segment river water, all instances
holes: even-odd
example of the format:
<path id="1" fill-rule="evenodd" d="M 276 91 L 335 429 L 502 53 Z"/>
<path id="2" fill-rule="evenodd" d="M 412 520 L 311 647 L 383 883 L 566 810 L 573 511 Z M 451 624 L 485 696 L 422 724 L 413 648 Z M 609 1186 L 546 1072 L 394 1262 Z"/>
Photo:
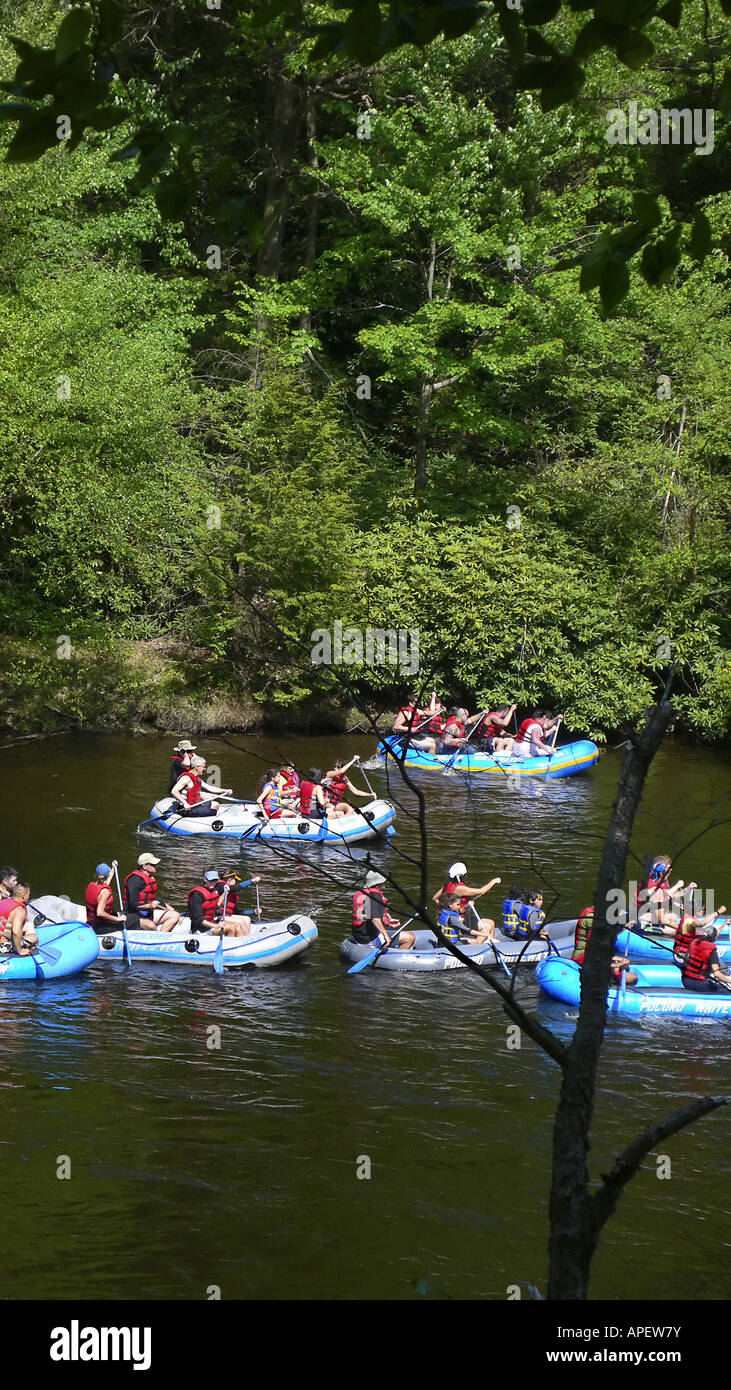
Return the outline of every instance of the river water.
<path id="1" fill-rule="evenodd" d="M 505 1299 L 509 1286 L 525 1281 L 545 1287 L 552 1119 L 559 1086 L 558 1069 L 525 1038 L 519 1051 L 509 1047 L 508 1023 L 497 995 L 465 970 L 412 978 L 370 971 L 348 978 L 336 948 L 348 928 L 352 884 L 365 868 L 363 851 L 350 863 L 328 847 L 310 847 L 304 864 L 230 840 L 225 859 L 261 874 L 265 913 L 316 912 L 321 939 L 291 968 L 216 977 L 213 971 L 157 965 L 98 964 L 72 980 L 0 987 L 3 1019 L 4 1157 L 6 1188 L 3 1288 L 15 1298 L 55 1298 L 234 1299 Z M 34 895 L 55 891 L 78 902 L 98 860 L 117 857 L 125 874 L 145 847 L 161 855 L 160 893 L 179 905 L 203 868 L 224 868 L 221 845 L 135 831 L 166 786 L 171 739 L 67 736 L 2 748 L 8 822 L 0 855 L 30 880 Z M 431 892 L 455 857 L 467 861 L 470 883 L 500 873 L 504 882 L 543 883 L 554 917 L 569 917 L 591 901 L 604 827 L 614 795 L 622 754 L 609 751 L 588 775 L 514 790 L 501 781 L 422 774 L 429 810 Z M 594 1264 L 593 1298 L 721 1299 L 731 1292 L 727 1207 L 729 1118 L 723 1110 L 667 1143 L 670 1166 L 647 1160 L 608 1226 Z M 653 1018 L 609 1023 L 599 1083 L 591 1159 L 598 1175 L 637 1131 L 700 1094 L 730 1092 L 731 1024 Z M 668 745 L 652 769 L 634 840 L 640 865 L 647 850 L 675 852 L 728 809 L 730 760 L 723 752 Z M 250 795 L 269 758 L 287 752 L 303 767 L 374 750 L 368 738 L 257 740 L 240 737 L 237 750 L 211 737 L 199 744 L 238 794 Z M 706 833 L 678 861 L 679 872 L 731 904 L 728 825 Z M 393 843 L 371 856 L 413 888 L 417 875 L 397 854 L 417 851 L 414 824 L 402 811 Z M 573 1028 L 571 1010 L 541 998 L 527 970 L 519 994 L 565 1039 Z M 367 773 L 376 790 L 386 791 L 385 771 Z M 220 1028 L 220 1049 L 210 1048 L 212 1026 Z"/>

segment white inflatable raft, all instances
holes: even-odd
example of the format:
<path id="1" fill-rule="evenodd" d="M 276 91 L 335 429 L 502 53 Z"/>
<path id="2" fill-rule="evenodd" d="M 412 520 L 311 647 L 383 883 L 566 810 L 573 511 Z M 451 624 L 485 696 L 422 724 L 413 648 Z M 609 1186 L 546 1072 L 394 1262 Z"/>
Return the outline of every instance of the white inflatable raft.
<path id="1" fill-rule="evenodd" d="M 318 931 L 315 922 L 302 913 L 296 913 L 277 921 L 252 922 L 249 937 L 224 938 L 223 963 L 226 968 L 268 968 L 280 965 L 302 953 L 317 939 Z M 132 960 L 191 965 L 212 965 L 220 937 L 209 932 L 191 933 L 189 919 L 183 916 L 180 924 L 170 933 L 151 930 L 129 930 L 127 934 Z M 56 922 L 74 921 L 85 918 L 85 908 L 61 898 L 47 895 L 34 901 L 36 908 Z M 121 961 L 125 955 L 122 930 L 98 936 L 99 961 Z"/>
<path id="2" fill-rule="evenodd" d="M 377 798 L 348 815 L 321 820 L 302 815 L 290 820 L 279 818 L 267 821 L 255 801 L 223 805 L 215 816 L 210 817 L 182 815 L 173 798 L 165 797 L 153 806 L 149 819 L 141 824 L 138 829 L 160 829 L 179 836 L 201 835 L 236 838 L 245 843 L 257 843 L 261 841 L 285 841 L 299 843 L 354 843 L 372 838 L 379 833 L 387 833 L 395 818 L 396 812 L 392 802 Z"/>

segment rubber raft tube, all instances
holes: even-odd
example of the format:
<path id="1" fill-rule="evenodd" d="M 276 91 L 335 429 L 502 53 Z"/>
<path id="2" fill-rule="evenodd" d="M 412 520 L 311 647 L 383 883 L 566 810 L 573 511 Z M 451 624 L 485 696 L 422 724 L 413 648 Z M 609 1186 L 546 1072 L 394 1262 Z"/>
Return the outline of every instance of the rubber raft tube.
<path id="1" fill-rule="evenodd" d="M 700 994 L 685 990 L 680 982 L 680 971 L 673 967 L 648 965 L 633 967 L 639 978 L 638 986 L 609 989 L 607 1007 L 608 1013 L 630 1016 L 663 1015 L 678 1015 L 694 1017 L 731 1017 L 731 992 L 721 989 L 714 993 Z M 536 978 L 544 992 L 552 998 L 573 1006 L 580 1005 L 581 973 L 576 961 L 551 958 L 537 964 Z M 674 970 L 675 987 L 668 987 L 671 970 Z"/>
<path id="2" fill-rule="evenodd" d="M 318 937 L 317 923 L 302 913 L 296 913 L 276 921 L 260 922 L 252 921 L 250 935 L 245 938 L 225 938 L 222 953 L 224 967 L 229 968 L 270 968 L 283 964 L 306 951 Z M 220 937 L 209 932 L 191 933 L 189 919 L 183 916 L 180 924 L 170 933 L 151 930 L 131 930 L 127 932 L 131 957 L 136 961 L 162 962 L 190 965 L 212 965 Z M 91 928 L 85 928 L 93 936 L 99 961 L 121 961 L 125 954 L 123 931 L 111 931 L 98 937 Z M 49 895 L 37 900 L 37 908 L 60 921 L 64 914 L 78 914 L 84 910 L 66 900 Z"/>
<path id="3" fill-rule="evenodd" d="M 433 932 L 421 929 L 415 931 L 416 942 L 413 950 L 400 950 L 396 947 L 387 949 L 377 958 L 372 968 L 408 972 L 441 971 L 467 967 L 445 947 L 440 945 Z M 520 965 L 535 965 L 546 957 L 548 948 L 545 941 L 538 940 L 534 942 L 517 941 L 496 931 L 494 947 L 488 943 L 472 944 L 463 943 L 460 947 L 464 954 L 480 965 L 501 967 L 498 952 L 509 969 L 520 960 Z M 574 948 L 574 923 L 569 921 L 550 923 L 546 928 L 553 944 L 551 950 L 567 956 Z M 340 955 L 351 965 L 375 951 L 377 943 L 359 944 L 349 937 L 340 943 Z"/>
<path id="4" fill-rule="evenodd" d="M 289 820 L 278 818 L 266 821 L 256 803 L 224 804 L 215 817 L 188 817 L 181 814 L 173 799 L 168 797 L 157 802 L 153 807 L 148 821 L 141 824 L 137 829 L 160 829 L 179 836 L 205 836 L 240 839 L 247 843 L 282 841 L 301 843 L 353 843 L 370 839 L 379 833 L 387 833 L 395 818 L 396 812 L 392 802 L 377 798 L 351 814 L 324 820 L 302 816 Z"/>
<path id="5" fill-rule="evenodd" d="M 619 933 L 616 939 L 616 947 L 618 951 L 630 957 L 633 962 L 666 963 L 672 958 L 673 935 L 666 935 L 646 929 L 639 931 L 630 928 Z M 719 920 L 719 934 L 715 943 L 719 958 L 727 961 L 731 960 L 731 918 L 725 917 Z"/>
<path id="6" fill-rule="evenodd" d="M 505 777 L 509 775 L 557 778 L 572 776 L 587 770 L 598 761 L 599 751 L 596 745 L 588 740 L 580 740 L 559 747 L 552 756 L 513 758 L 509 755 L 491 755 L 467 749 L 466 753 L 433 755 L 413 747 L 407 748 L 405 766 L 425 770 L 443 771 L 447 764 L 461 772 L 487 772 Z M 378 751 L 380 755 L 400 759 L 402 747 L 398 736 L 392 735 L 379 742 Z"/>
<path id="7" fill-rule="evenodd" d="M 23 980 L 38 981 L 61 978 L 77 974 L 97 958 L 99 951 L 99 943 L 95 933 L 84 921 L 71 921 L 35 926 L 39 941 L 39 948 L 28 956 L 9 955 L 0 957 L 0 982 Z M 30 911 L 29 920 L 33 924 L 34 914 Z"/>

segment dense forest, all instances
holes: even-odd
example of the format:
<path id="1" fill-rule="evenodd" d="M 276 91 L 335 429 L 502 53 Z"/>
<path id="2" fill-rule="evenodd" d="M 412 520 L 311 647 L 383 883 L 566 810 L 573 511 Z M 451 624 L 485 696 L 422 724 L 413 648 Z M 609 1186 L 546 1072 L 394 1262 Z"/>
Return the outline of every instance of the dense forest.
<path id="1" fill-rule="evenodd" d="M 729 83 L 722 80 L 729 28 L 720 3 L 692 0 L 673 24 L 651 19 L 652 62 L 625 61 L 604 47 L 589 55 L 582 89 L 553 107 L 519 84 L 500 17 L 488 12 L 466 33 L 363 58 L 313 52 L 315 41 L 284 9 L 172 0 L 144 7 L 124 0 L 110 89 L 119 114 L 36 152 L 17 138 L 14 94 L 26 44 L 52 51 L 66 9 L 48 0 L 4 3 L 0 64 L 6 99 L 0 131 L 0 424 L 3 719 L 19 731 L 71 720 L 195 729 L 276 718 L 280 723 L 337 719 L 331 672 L 307 661 L 313 629 L 344 626 L 418 629 L 423 683 L 468 700 L 543 701 L 563 710 L 570 731 L 601 738 L 638 720 L 676 663 L 676 707 L 685 730 L 712 740 L 727 736 L 731 714 L 727 606 L 731 352 Z M 683 107 L 690 86 L 697 108 L 716 111 L 713 146 L 608 141 L 608 112 L 634 103 L 657 110 Z M 616 257 L 599 285 L 588 257 L 640 217 L 667 231 L 652 283 Z M 408 686 L 393 667 L 346 666 L 347 691 L 390 709 Z M 570 40 L 580 18 L 562 7 L 542 30 L 546 43 Z M 176 135 L 195 193 L 178 200 L 180 174 L 164 172 Z M 674 235 L 701 209 L 710 234 Z M 324 24 L 338 7 L 305 5 Z"/>

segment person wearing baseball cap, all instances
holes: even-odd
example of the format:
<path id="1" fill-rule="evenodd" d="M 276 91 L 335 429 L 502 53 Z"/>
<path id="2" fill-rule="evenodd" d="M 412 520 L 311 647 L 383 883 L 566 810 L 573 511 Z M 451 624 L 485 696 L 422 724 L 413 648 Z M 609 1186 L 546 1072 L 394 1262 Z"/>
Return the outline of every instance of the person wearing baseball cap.
<path id="1" fill-rule="evenodd" d="M 170 772 L 169 792 L 171 792 L 182 775 L 190 769 L 192 754 L 196 751 L 196 747 L 188 738 L 183 738 L 174 746 Z"/>
<path id="2" fill-rule="evenodd" d="M 125 917 L 114 911 L 114 896 L 111 885 L 117 861 L 113 860 L 111 866 L 105 862 L 98 864 L 95 871 L 96 877 L 88 885 L 85 891 L 85 900 L 87 923 L 99 934 L 105 934 L 119 928 L 125 921 Z"/>
<path id="3" fill-rule="evenodd" d="M 376 871 L 370 870 L 366 876 L 363 889 L 353 895 L 353 913 L 351 939 L 361 945 L 382 943 L 387 947 L 394 945 L 399 949 L 404 950 L 412 949 L 416 940 L 414 932 L 402 930 L 394 942 L 390 933 L 399 927 L 399 921 L 390 917 L 387 901 L 381 887 L 386 881 L 385 877 Z"/>
<path id="4" fill-rule="evenodd" d="M 465 863 L 458 861 L 450 866 L 445 882 L 433 897 L 433 901 L 439 909 L 438 924 L 444 936 L 458 946 L 460 942 L 481 943 L 493 938 L 495 933 L 494 919 L 479 917 L 475 908 L 471 922 L 467 920 L 466 915 L 468 905 L 501 883 L 501 877 L 496 877 L 478 888 L 470 888 L 463 881 L 467 871 Z"/>
<path id="5" fill-rule="evenodd" d="M 123 898 L 128 927 L 135 928 L 153 929 L 169 933 L 180 922 L 180 914 L 168 904 L 157 898 L 157 880 L 154 870 L 161 860 L 150 853 L 142 853 L 138 859 L 138 867 L 126 876 L 124 883 Z"/>
<path id="6" fill-rule="evenodd" d="M 221 876 L 215 868 L 206 871 L 200 883 L 195 886 L 188 895 L 188 907 L 193 933 L 208 930 L 215 935 L 220 935 L 222 930 L 225 936 L 245 937 L 250 934 L 251 916 L 237 913 L 238 891 L 262 880 L 260 874 L 249 880 L 242 880 L 235 870 L 228 870 Z"/>

